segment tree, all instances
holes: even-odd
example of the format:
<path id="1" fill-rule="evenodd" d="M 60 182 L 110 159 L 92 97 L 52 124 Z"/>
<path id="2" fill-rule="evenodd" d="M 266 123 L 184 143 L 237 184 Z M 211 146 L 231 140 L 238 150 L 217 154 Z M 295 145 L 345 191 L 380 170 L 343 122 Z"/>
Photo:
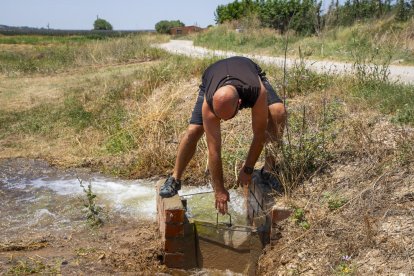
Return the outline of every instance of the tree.
<path id="1" fill-rule="evenodd" d="M 376 0 L 377 2 L 377 18 L 380 18 L 383 14 L 383 2 L 382 4 L 381 0 Z"/>
<path id="2" fill-rule="evenodd" d="M 105 19 L 97 18 L 94 23 L 94 30 L 113 30 L 113 28 L 111 24 L 107 21 Z"/>
<path id="3" fill-rule="evenodd" d="M 396 17 L 395 17 L 397 21 L 406 21 L 409 17 L 409 4 L 404 1 L 406 0 L 398 0 L 398 2 L 396 5 Z"/>
<path id="4" fill-rule="evenodd" d="M 185 26 L 185 24 L 179 20 L 167 21 L 169 20 L 163 20 L 156 23 L 155 28 L 158 33 L 167 34 L 169 33 L 171 28 L 177 27 L 181 27 Z"/>
<path id="5" fill-rule="evenodd" d="M 220 5 L 216 8 L 215 15 L 215 19 L 216 23 L 221 24 L 227 21 L 237 20 L 250 15 L 257 13 L 259 6 L 258 1 L 247 0 L 243 0 L 240 2 L 237 0 L 226 5 Z"/>

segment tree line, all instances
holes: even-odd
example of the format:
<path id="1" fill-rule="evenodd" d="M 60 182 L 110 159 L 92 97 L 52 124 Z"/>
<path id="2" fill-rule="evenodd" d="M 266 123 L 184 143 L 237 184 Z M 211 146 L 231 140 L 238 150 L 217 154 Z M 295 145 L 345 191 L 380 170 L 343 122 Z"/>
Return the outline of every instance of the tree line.
<path id="1" fill-rule="evenodd" d="M 225 5 L 219 5 L 215 12 L 215 19 L 218 24 L 251 16 L 256 16 L 263 27 L 268 27 L 276 29 L 283 33 L 288 29 L 295 30 L 298 34 L 307 35 L 315 33 L 326 26 L 351 25 L 357 21 L 373 18 L 378 18 L 393 13 L 395 14 L 395 19 L 399 21 L 405 21 L 414 15 L 414 0 L 397 0 L 393 3 L 389 0 L 347 0 L 341 5 L 338 0 L 333 0 L 330 4 L 327 12 L 323 13 L 321 0 L 237 0 Z"/>

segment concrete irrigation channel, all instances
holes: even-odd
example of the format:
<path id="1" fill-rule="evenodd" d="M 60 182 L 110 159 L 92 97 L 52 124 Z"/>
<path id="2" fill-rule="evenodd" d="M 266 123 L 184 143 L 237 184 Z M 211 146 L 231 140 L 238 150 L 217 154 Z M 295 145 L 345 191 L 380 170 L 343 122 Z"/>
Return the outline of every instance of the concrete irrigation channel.
<path id="1" fill-rule="evenodd" d="M 262 63 L 273 65 L 283 68 L 285 61 L 284 57 L 262 56 L 264 55 L 244 54 L 230 51 L 212 50 L 197 46 L 194 46 L 192 41 L 186 40 L 170 40 L 169 42 L 157 45 L 156 46 L 165 50 L 171 53 L 195 57 L 206 57 L 217 56 L 221 57 L 242 56 L 248 57 L 256 60 Z M 306 67 L 318 73 L 339 74 L 354 74 L 353 64 L 349 63 L 321 60 L 311 60 L 307 59 L 303 61 Z M 389 76 L 390 80 L 408 84 L 414 84 L 414 66 L 389 65 Z M 286 67 L 288 68 L 292 67 L 300 61 L 292 58 L 286 58 Z M 374 65 L 367 64 L 367 66 L 374 70 L 379 69 Z"/>
<path id="2" fill-rule="evenodd" d="M 262 179 L 259 171 L 254 171 L 252 184 L 245 191 L 245 201 L 241 207 L 244 211 L 235 216 L 230 209 L 229 214 L 222 216 L 211 210 L 205 210 L 206 206 L 213 206 L 214 196 L 213 192 L 206 192 L 188 195 L 179 195 L 169 198 L 162 198 L 157 196 L 157 220 L 164 250 L 163 261 L 167 267 L 181 269 L 190 269 L 194 268 L 227 270 L 248 275 L 255 275 L 258 260 L 264 247 L 279 237 L 277 223 L 288 217 L 291 212 L 287 208 L 275 207 L 274 193 L 276 185 L 270 185 Z M 164 183 L 161 179 L 157 184 L 157 194 L 160 186 Z"/>

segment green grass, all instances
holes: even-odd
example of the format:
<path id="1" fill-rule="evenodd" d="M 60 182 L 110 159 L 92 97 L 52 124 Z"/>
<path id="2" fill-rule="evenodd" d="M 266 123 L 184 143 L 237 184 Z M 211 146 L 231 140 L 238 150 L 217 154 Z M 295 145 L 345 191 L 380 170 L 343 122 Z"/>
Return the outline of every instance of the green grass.
<path id="1" fill-rule="evenodd" d="M 13 260 L 11 261 L 12 267 L 6 271 L 6 275 L 17 275 L 40 274 L 49 274 L 55 275 L 60 274 L 60 268 L 59 260 L 57 260 L 55 265 L 50 265 L 46 264 L 38 258 L 30 258 L 26 259 Z"/>
<path id="2" fill-rule="evenodd" d="M 2 36 L 0 34 L 0 44 L 18 44 L 35 45 L 56 44 L 60 44 L 70 42 L 85 42 L 98 39 L 103 39 L 103 37 L 99 37 L 92 35 L 83 35 L 61 36 L 56 36 L 28 35 L 24 35 Z"/>
<path id="3" fill-rule="evenodd" d="M 373 81 L 368 81 L 370 82 L 359 83 L 354 86 L 352 90 L 353 95 L 359 98 L 368 105 L 371 106 L 385 114 L 391 116 L 395 122 L 414 125 L 414 86 L 410 85 L 395 84 L 387 82 Z"/>
<path id="4" fill-rule="evenodd" d="M 1 111 L 0 114 L 0 122 L 2 133 L 0 137 L 4 137 L 8 135 L 21 133 L 22 134 L 44 134 L 48 133 L 53 130 L 55 123 L 61 118 L 62 118 L 60 109 L 52 108 L 47 104 L 43 104 L 29 110 L 9 112 Z"/>
<path id="5" fill-rule="evenodd" d="M 354 57 L 354 52 L 359 50 L 359 46 L 363 43 L 365 47 L 373 50 L 378 48 L 383 49 L 392 49 L 392 61 L 397 61 L 403 64 L 414 64 L 414 54 L 410 36 L 410 27 L 412 30 L 412 22 L 402 23 L 396 23 L 387 19 L 382 21 L 368 22 L 365 24 L 359 24 L 349 27 L 339 27 L 323 31 L 317 36 L 303 37 L 291 33 L 287 36 L 282 36 L 274 30 L 256 28 L 246 28 L 241 32 L 237 32 L 234 24 L 223 24 L 209 29 L 193 36 L 194 44 L 212 49 L 216 49 L 246 53 L 284 56 L 286 38 L 288 38 L 288 44 L 287 55 L 291 57 L 299 57 L 298 49 L 301 48 L 305 56 L 309 56 L 315 59 L 325 59 L 345 61 L 353 61 Z M 378 61 L 383 61 L 382 56 L 377 56 Z M 359 43 L 358 47 L 354 44 Z"/>
<path id="6" fill-rule="evenodd" d="M 307 220 L 305 216 L 305 210 L 301 208 L 295 208 L 293 213 L 292 218 L 293 222 L 304 229 L 304 230 L 308 230 L 310 228 L 310 224 Z"/>
<path id="7" fill-rule="evenodd" d="M 81 69 L 76 82 L 61 87 L 60 96 L 55 100 L 45 103 L 35 103 L 33 107 L 15 110 L 7 109 L 0 111 L 0 139 L 5 139 L 10 146 L 10 137 L 35 137 L 55 146 L 65 140 L 81 146 L 88 155 L 97 158 L 106 156 L 123 158 L 132 152 L 136 157 L 132 163 L 122 165 L 112 164 L 103 170 L 123 175 L 138 174 L 152 174 L 157 170 L 169 167 L 174 157 L 175 151 L 165 147 L 165 139 L 176 136 L 185 127 L 188 115 L 183 113 L 178 121 L 175 108 L 180 102 L 179 98 L 168 100 L 169 95 L 159 98 L 161 106 L 153 106 L 153 111 L 148 110 L 146 103 L 154 92 L 179 82 L 183 83 L 195 77 L 199 79 L 204 69 L 216 59 L 192 59 L 188 57 L 169 55 L 160 50 L 137 46 L 139 40 L 123 38 L 111 41 L 98 41 L 94 47 L 103 50 L 97 53 L 102 53 L 117 46 L 118 53 L 111 53 L 111 58 L 130 56 L 131 50 L 135 51 L 134 56 L 151 57 L 152 53 L 156 53 L 157 61 L 119 68 L 101 68 L 99 73 L 93 73 L 88 69 Z M 189 95 L 196 94 L 196 87 L 194 90 L 182 92 Z M 86 50 L 78 45 L 73 49 L 77 51 Z M 159 116 L 154 113 L 158 108 L 162 112 Z M 88 138 L 91 132 L 97 140 Z M 95 59 L 99 59 L 100 55 L 95 55 Z M 91 53 L 87 48 L 85 54 Z M 63 81 L 65 77 L 57 77 Z M 23 147 L 15 144 L 15 148 Z M 25 75 L 32 74 L 21 72 Z M 155 117 L 158 121 L 153 122 Z"/>
<path id="8" fill-rule="evenodd" d="M 79 40 L 74 40 L 70 37 L 4 37 L 0 38 L 11 44 L 23 44 L 26 46 L 22 49 L 18 48 L 17 49 L 5 48 L 0 51 L 0 72 L 8 75 L 19 74 L 31 74 L 36 73 L 49 74 L 71 69 L 79 68 L 81 66 L 99 66 L 116 63 L 138 62 L 142 61 L 158 59 L 162 57 L 166 53 L 156 48 L 150 47 L 151 43 L 161 41 L 165 41 L 166 37 L 153 34 L 140 34 L 119 38 L 108 38 L 101 40 L 83 38 Z M 48 44 L 52 39 L 53 45 Z M 0 42 L 0 50 L 2 46 Z M 27 39 L 29 42 L 25 43 Z"/>
<path id="9" fill-rule="evenodd" d="M 39 46 L 29 51 L 23 52 L 1 51 L 0 54 L 0 72 L 3 73 L 19 72 L 24 73 L 35 73 L 39 72 L 44 73 L 51 73 L 74 64 L 76 54 L 73 47 L 68 45 L 66 46 L 49 47 L 43 46 Z"/>
<path id="10" fill-rule="evenodd" d="M 194 37 L 194 44 L 197 45 L 213 49 L 227 50 L 231 51 L 264 53 L 269 52 L 280 55 L 283 54 L 285 38 L 276 34 L 275 32 L 267 29 L 259 30 L 247 30 L 241 33 L 237 32 L 228 25 L 219 25 L 204 32 L 200 33 Z M 289 37 L 289 43 L 293 43 L 297 41 L 298 37 Z"/>
<path id="11" fill-rule="evenodd" d="M 363 102 L 376 108 L 383 113 L 392 116 L 394 121 L 401 123 L 414 124 L 414 86 L 388 82 L 387 72 L 390 61 L 397 59 L 404 59 L 405 63 L 409 63 L 414 60 L 414 51 L 410 51 L 404 48 L 398 48 L 392 41 L 376 43 L 382 37 L 373 37 L 372 28 L 378 29 L 377 35 L 384 24 L 387 30 L 381 30 L 383 36 L 387 35 L 396 28 L 397 23 L 391 25 L 388 21 L 380 22 L 371 27 L 367 25 L 357 25 L 346 28 L 342 27 L 330 30 L 320 37 L 301 37 L 289 35 L 288 53 L 297 55 L 302 59 L 289 71 L 288 78 L 287 96 L 304 95 L 332 87 L 332 77 L 315 73 L 306 68 L 301 61 L 305 58 L 315 57 L 339 59 L 353 62 L 357 69 L 358 84 L 350 87 L 353 95 L 359 97 Z M 265 53 L 271 53 L 277 55 L 283 55 L 285 38 L 268 30 L 245 31 L 239 33 L 232 29 L 232 25 L 222 25 L 197 35 L 194 40 L 197 45 L 206 46 L 210 48 L 244 52 Z M 378 70 L 375 72 L 367 70 L 366 63 L 375 64 Z M 275 78 L 277 83 L 282 83 L 280 72 L 272 72 L 271 75 L 280 75 Z M 409 28 L 407 24 L 399 27 L 403 30 Z"/>

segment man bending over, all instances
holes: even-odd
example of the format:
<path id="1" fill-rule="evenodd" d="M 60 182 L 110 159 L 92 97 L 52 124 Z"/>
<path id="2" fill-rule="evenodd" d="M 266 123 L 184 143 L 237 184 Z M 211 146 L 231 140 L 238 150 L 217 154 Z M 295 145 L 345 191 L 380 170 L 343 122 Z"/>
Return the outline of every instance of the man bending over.
<path id="1" fill-rule="evenodd" d="M 198 96 L 187 131 L 180 143 L 173 173 L 166 181 L 160 190 L 160 197 L 173 197 L 181 188 L 181 178 L 186 167 L 196 151 L 197 143 L 205 131 L 207 140 L 208 152 L 208 165 L 215 193 L 216 209 L 223 214 L 227 213 L 227 203 L 229 199 L 229 194 L 224 185 L 221 155 L 221 135 L 220 124 L 221 120 L 229 120 L 235 117 L 240 109 L 251 108 L 253 137 L 245 162 L 238 175 L 238 184 L 250 185 L 254 166 L 266 142 L 276 142 L 281 140 L 286 118 L 286 112 L 282 101 L 269 83 L 260 67 L 251 60 L 244 57 L 231 57 L 216 62 L 208 67 L 203 74 Z M 274 165 L 274 157 L 266 156 L 264 171 L 270 172 Z"/>

